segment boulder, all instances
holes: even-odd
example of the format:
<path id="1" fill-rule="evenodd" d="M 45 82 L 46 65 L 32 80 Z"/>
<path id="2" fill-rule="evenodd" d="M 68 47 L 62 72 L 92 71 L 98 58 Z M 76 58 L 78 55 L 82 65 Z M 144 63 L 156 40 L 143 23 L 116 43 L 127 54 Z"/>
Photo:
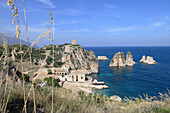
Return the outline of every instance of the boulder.
<path id="1" fill-rule="evenodd" d="M 43 82 L 37 85 L 43 88 L 47 86 L 48 86 L 48 85 L 47 81 L 41 81 Z"/>
<path id="2" fill-rule="evenodd" d="M 95 79 L 93 82 L 93 84 L 99 82 Z"/>
<path id="3" fill-rule="evenodd" d="M 121 102 L 122 100 L 119 96 L 115 95 L 111 96 L 110 99 L 114 101 Z"/>

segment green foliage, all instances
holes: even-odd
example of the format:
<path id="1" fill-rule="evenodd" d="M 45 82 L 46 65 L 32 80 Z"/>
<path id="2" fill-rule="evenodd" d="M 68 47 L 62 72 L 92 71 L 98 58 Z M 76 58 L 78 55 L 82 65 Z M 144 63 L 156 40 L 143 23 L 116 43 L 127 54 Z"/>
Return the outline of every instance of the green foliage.
<path id="1" fill-rule="evenodd" d="M 77 47 L 82 47 L 78 44 L 74 45 L 71 45 Z"/>
<path id="2" fill-rule="evenodd" d="M 32 58 L 36 59 L 34 58 L 38 59 L 41 59 L 42 60 L 46 58 L 46 55 L 39 53 L 35 53 L 37 54 L 32 54 Z"/>
<path id="3" fill-rule="evenodd" d="M 56 86 L 59 87 L 59 84 L 54 77 L 50 77 L 48 78 L 44 78 L 44 81 L 47 81 L 48 85 L 51 86 L 52 86 L 52 79 L 53 81 L 53 86 L 56 87 Z"/>
<path id="4" fill-rule="evenodd" d="M 0 46 L 0 56 L 2 56 L 4 49 L 4 48 Z"/>
<path id="5" fill-rule="evenodd" d="M 61 60 L 62 56 L 61 54 L 55 54 L 54 58 L 56 59 L 54 60 L 59 60 L 57 61 Z"/>
<path id="6" fill-rule="evenodd" d="M 20 78 L 22 81 L 24 76 L 24 80 L 26 83 L 30 83 L 29 82 L 30 77 L 26 74 L 22 75 Z"/>
<path id="7" fill-rule="evenodd" d="M 50 65 L 51 64 L 53 59 L 49 56 L 48 57 L 46 60 L 47 65 Z"/>
<path id="8" fill-rule="evenodd" d="M 45 68 L 49 68 L 49 66 L 47 65 L 42 66 Z"/>
<path id="9" fill-rule="evenodd" d="M 161 107 L 159 108 L 155 108 L 154 107 L 153 112 L 158 113 L 170 113 L 170 108 L 165 108 Z"/>
<path id="10" fill-rule="evenodd" d="M 36 62 L 33 64 L 38 65 L 38 63 Z"/>
<path id="11" fill-rule="evenodd" d="M 48 71 L 48 74 L 52 74 L 52 70 L 50 69 L 46 70 Z"/>
<path id="12" fill-rule="evenodd" d="M 58 45 L 58 47 L 62 47 L 66 45 L 72 45 L 69 43 L 64 43 L 66 44 L 62 44 Z"/>
<path id="13" fill-rule="evenodd" d="M 43 81 L 41 79 L 37 79 L 34 81 L 35 84 L 39 84 Z"/>
<path id="14" fill-rule="evenodd" d="M 53 66 L 56 67 L 61 67 L 64 63 L 63 62 L 59 62 L 55 61 Z"/>

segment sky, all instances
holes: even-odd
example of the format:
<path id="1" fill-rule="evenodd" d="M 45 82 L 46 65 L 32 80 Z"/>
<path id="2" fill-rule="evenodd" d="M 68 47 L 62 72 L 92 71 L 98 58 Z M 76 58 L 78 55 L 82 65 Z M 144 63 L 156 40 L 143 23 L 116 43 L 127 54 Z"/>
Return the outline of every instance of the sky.
<path id="1" fill-rule="evenodd" d="M 54 21 L 55 35 L 54 42 L 56 45 L 64 43 L 71 43 L 71 39 L 77 39 L 78 44 L 85 46 L 170 46 L 170 0 L 24 0 L 25 4 L 27 19 L 30 41 L 31 42 L 35 41 L 41 33 L 43 33 L 49 25 L 47 21 L 50 20 L 49 12 L 51 8 L 54 15 Z M 0 22 L 0 32 L 5 34 L 6 36 L 13 37 L 15 36 L 15 30 L 16 23 L 12 25 L 11 23 L 13 18 L 12 16 L 11 7 L 7 6 L 6 1 L 8 0 L 0 0 L 0 15 L 1 13 Z M 17 5 L 18 5 L 20 21 L 21 29 L 21 35 L 23 40 L 27 41 L 26 35 L 24 15 L 22 0 L 16 0 Z M 41 39 L 39 44 L 40 46 L 49 44 L 51 42 L 44 39 Z"/>

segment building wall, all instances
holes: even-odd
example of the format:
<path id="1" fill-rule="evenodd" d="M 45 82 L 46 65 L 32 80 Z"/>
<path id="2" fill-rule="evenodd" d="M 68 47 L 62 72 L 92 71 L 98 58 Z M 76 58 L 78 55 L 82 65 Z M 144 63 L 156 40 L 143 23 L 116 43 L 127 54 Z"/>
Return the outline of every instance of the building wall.
<path id="1" fill-rule="evenodd" d="M 72 43 L 73 45 L 77 45 L 77 40 L 76 39 L 72 39 Z"/>
<path id="2" fill-rule="evenodd" d="M 85 74 L 72 74 L 68 76 L 67 81 L 69 81 L 72 82 L 70 81 L 75 82 L 85 82 Z"/>

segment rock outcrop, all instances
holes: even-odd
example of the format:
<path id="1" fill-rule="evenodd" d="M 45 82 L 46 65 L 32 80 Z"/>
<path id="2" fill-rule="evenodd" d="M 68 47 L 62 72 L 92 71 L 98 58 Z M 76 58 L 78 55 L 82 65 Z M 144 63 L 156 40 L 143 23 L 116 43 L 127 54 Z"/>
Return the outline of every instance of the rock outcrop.
<path id="1" fill-rule="evenodd" d="M 128 66 L 132 66 L 136 63 L 133 61 L 133 57 L 131 52 L 129 50 L 126 55 L 126 65 Z"/>
<path id="2" fill-rule="evenodd" d="M 99 67 L 98 61 L 93 51 L 88 51 L 84 49 L 84 48 L 77 44 L 78 45 L 74 45 L 66 43 L 67 44 L 55 45 L 54 46 L 54 62 L 53 59 L 53 45 L 47 45 L 40 49 L 32 48 L 32 60 L 34 65 L 39 67 L 40 66 L 46 68 L 50 68 L 55 67 L 57 68 L 62 67 L 68 74 L 70 70 L 81 70 L 85 72 L 85 74 L 98 73 L 98 69 Z M 23 50 L 22 52 L 18 51 L 20 50 L 20 46 L 16 44 L 14 45 L 8 45 L 10 49 L 9 53 L 10 53 L 12 59 L 17 62 L 20 62 L 20 57 L 21 53 L 23 53 L 27 51 L 28 47 L 29 46 L 23 45 L 22 44 Z M 29 59 L 29 55 L 26 55 L 23 60 L 24 61 L 28 61 Z M 0 58 L 1 56 L 1 49 L 0 51 Z M 13 51 L 13 48 L 17 48 L 15 49 Z M 28 71 L 27 69 L 24 71 Z"/>
<path id="3" fill-rule="evenodd" d="M 119 52 L 115 54 L 112 59 L 109 66 L 111 67 L 115 67 L 126 66 L 125 61 L 124 53 L 123 52 Z"/>
<path id="4" fill-rule="evenodd" d="M 140 61 L 141 63 L 152 64 L 157 64 L 157 62 L 152 58 L 154 57 L 147 56 L 147 57 L 144 55 L 143 55 L 141 60 Z"/>
<path id="5" fill-rule="evenodd" d="M 111 96 L 110 99 L 114 101 L 121 102 L 122 100 L 119 96 L 115 95 Z"/>
<path id="6" fill-rule="evenodd" d="M 97 73 L 98 73 L 98 67 L 99 67 L 97 59 L 93 51 L 88 51 L 82 48 L 81 46 L 77 45 L 65 45 L 67 46 L 63 46 L 64 51 L 60 54 L 62 54 L 61 59 L 62 62 L 64 62 L 64 65 L 62 67 L 68 68 L 72 70 L 82 70 L 86 71 L 86 74 Z"/>
<path id="7" fill-rule="evenodd" d="M 119 52 L 115 54 L 112 59 L 109 66 L 111 67 L 115 67 L 128 66 L 132 66 L 136 63 L 133 61 L 132 53 L 131 52 L 127 52 L 126 57 L 126 62 L 125 60 L 124 53 L 123 52 Z"/>
<path id="8" fill-rule="evenodd" d="M 98 56 L 98 60 L 110 60 L 105 56 Z"/>

